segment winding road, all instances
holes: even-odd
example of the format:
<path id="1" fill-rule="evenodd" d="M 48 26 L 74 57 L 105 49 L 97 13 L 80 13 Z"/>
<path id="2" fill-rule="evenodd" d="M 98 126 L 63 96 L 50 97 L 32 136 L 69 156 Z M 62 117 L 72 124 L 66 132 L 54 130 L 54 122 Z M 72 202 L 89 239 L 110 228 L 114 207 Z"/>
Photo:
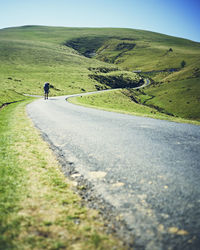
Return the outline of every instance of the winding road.
<path id="1" fill-rule="evenodd" d="M 60 156 L 66 164 L 66 170 L 73 166 L 71 177 L 75 179 L 81 176 L 93 185 L 93 191 L 114 207 L 120 217 L 126 222 L 128 229 L 127 233 L 132 235 L 134 249 L 199 249 L 200 243 L 200 148 L 200 126 L 170 122 L 103 111 L 79 106 L 66 102 L 67 95 L 60 97 L 53 97 L 48 100 L 39 99 L 27 106 L 27 111 L 36 126 L 50 143 L 61 152 Z"/>

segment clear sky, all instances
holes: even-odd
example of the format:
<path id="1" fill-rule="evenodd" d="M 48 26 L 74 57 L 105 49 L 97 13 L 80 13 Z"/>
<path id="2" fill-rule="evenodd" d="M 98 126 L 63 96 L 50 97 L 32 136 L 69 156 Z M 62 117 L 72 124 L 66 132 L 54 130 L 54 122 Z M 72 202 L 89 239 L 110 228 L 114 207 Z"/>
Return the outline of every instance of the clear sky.
<path id="1" fill-rule="evenodd" d="M 27 25 L 42 25 L 55 26 L 78 27 L 118 27 L 148 30 L 170 35 L 181 37 L 200 42 L 200 0 L 0 0 L 0 28 Z"/>

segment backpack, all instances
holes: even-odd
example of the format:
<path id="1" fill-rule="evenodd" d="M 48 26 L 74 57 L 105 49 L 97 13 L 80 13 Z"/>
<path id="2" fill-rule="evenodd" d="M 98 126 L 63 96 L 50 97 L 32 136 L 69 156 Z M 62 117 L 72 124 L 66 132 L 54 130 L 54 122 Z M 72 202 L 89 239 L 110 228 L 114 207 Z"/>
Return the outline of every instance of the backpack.
<path id="1" fill-rule="evenodd" d="M 44 84 L 44 90 L 47 91 L 49 90 L 49 83 L 48 82 Z"/>

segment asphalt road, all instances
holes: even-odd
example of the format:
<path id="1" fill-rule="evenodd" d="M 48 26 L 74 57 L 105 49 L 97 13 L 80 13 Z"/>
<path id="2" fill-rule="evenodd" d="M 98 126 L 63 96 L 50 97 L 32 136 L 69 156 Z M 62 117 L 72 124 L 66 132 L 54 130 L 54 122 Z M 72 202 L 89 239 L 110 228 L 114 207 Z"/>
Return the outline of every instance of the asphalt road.
<path id="1" fill-rule="evenodd" d="M 27 110 L 34 123 L 55 147 L 59 148 L 65 161 L 73 165 L 75 172 L 74 177 L 81 176 L 93 183 L 95 192 L 113 206 L 122 219 L 126 221 L 129 231 L 133 236 L 135 249 L 200 249 L 200 162 L 200 126 L 170 122 L 109 112 L 87 108 L 71 104 L 65 101 L 65 97 L 55 97 L 48 100 L 39 99 L 28 105 Z"/>

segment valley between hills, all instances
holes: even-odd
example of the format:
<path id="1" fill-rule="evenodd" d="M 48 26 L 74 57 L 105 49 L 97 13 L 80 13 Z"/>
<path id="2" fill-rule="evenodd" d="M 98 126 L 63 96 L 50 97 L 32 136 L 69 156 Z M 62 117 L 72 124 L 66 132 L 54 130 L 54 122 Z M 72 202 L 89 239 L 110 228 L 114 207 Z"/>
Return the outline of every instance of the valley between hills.
<path id="1" fill-rule="evenodd" d="M 23 94 L 41 95 L 43 91 L 43 85 L 45 81 L 50 81 L 50 95 L 54 96 L 88 92 L 96 90 L 122 88 L 104 96 L 102 95 L 77 98 L 74 102 L 86 105 L 95 106 L 143 116 L 149 116 L 155 118 L 198 123 L 200 119 L 200 107 L 199 102 L 200 90 L 199 86 L 200 74 L 200 43 L 147 31 L 128 29 L 100 28 L 70 28 L 35 26 L 22 26 L 24 27 L 9 28 L 0 30 L 0 82 L 1 86 L 0 95 L 0 105 L 24 99 Z M 145 79 L 150 79 L 152 85 L 140 90 L 133 90 L 133 88 L 142 84 Z"/>
<path id="2" fill-rule="evenodd" d="M 0 190 L 0 249 L 129 249 L 135 246 L 146 246 L 159 248 L 162 244 L 181 248 L 185 244 L 191 249 L 199 244 L 199 225 L 192 223 L 198 219 L 199 194 L 198 163 L 199 127 L 131 116 L 125 116 L 131 122 L 124 122 L 124 115 L 117 123 L 115 119 L 121 114 L 102 112 L 112 122 L 103 124 L 101 116 L 96 114 L 96 110 L 83 108 L 66 102 L 61 96 L 48 100 L 36 100 L 28 95 L 42 96 L 44 82 L 50 82 L 50 97 L 77 94 L 109 89 L 113 90 L 92 95 L 71 98 L 70 101 L 82 105 L 135 115 L 199 125 L 200 119 L 200 43 L 143 30 L 107 28 L 73 28 L 38 26 L 24 26 L 0 29 Z M 76 162 L 69 158 L 70 146 L 80 163 L 82 153 L 85 164 L 81 169 L 85 171 L 90 164 L 98 168 L 92 172 L 98 184 L 100 174 L 102 182 L 101 188 L 107 183 L 111 192 L 115 190 L 117 197 L 120 189 L 124 199 L 124 207 L 128 211 L 134 210 L 130 217 L 125 217 L 132 226 L 132 231 L 123 229 L 124 221 L 121 214 L 107 207 L 103 199 L 94 199 L 93 187 L 77 172 Z M 54 132 L 49 134 L 54 139 L 60 140 L 60 150 L 65 150 L 66 158 L 61 153 L 58 158 L 51 149 L 49 144 L 42 139 L 41 134 L 46 135 L 50 126 Z M 46 123 L 41 122 L 44 131 L 35 128 L 27 113 L 27 106 L 30 102 L 29 109 L 36 107 L 32 115 L 41 119 L 47 119 Z M 68 113 L 61 114 L 57 123 L 58 129 L 54 125 L 56 121 L 53 109 L 57 114 L 59 104 L 67 105 Z M 133 198 L 129 200 L 133 203 L 127 203 L 127 193 L 123 193 L 127 186 Z M 87 199 L 94 200 L 93 207 L 89 209 Z M 148 86 L 140 89 L 135 88 L 149 82 Z M 95 113 L 92 117 L 85 118 L 86 113 Z M 118 131 L 127 136 L 122 141 Z M 81 146 L 95 151 L 81 150 Z M 107 168 L 102 173 L 102 164 Z M 70 124 L 70 117 L 76 116 Z M 88 110 L 81 114 L 78 110 Z M 127 165 L 130 172 L 124 170 Z M 73 107 L 74 112 L 70 111 L 69 107 Z M 63 127 L 68 128 L 63 134 Z M 70 172 L 68 177 L 64 170 Z M 111 194 L 112 201 L 117 202 Z M 116 176 L 115 166 L 118 172 Z"/>

